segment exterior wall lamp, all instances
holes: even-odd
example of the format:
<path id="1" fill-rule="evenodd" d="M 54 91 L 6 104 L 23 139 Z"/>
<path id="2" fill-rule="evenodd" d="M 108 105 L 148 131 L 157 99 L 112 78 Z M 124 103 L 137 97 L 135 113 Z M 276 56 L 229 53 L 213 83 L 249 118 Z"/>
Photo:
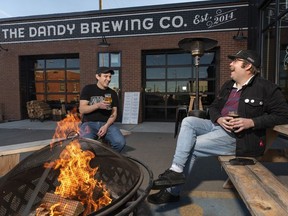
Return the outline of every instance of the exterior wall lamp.
<path id="1" fill-rule="evenodd" d="M 247 40 L 247 38 L 248 37 L 244 36 L 243 30 L 240 28 L 239 28 L 236 35 L 233 36 L 233 39 L 237 41 L 240 41 Z"/>
<path id="2" fill-rule="evenodd" d="M 7 52 L 9 50 L 6 48 L 2 47 L 2 45 L 0 45 L 0 51 L 3 50 Z"/>
<path id="3" fill-rule="evenodd" d="M 102 48 L 106 48 L 110 46 L 110 45 L 107 41 L 105 36 L 102 36 L 101 42 L 98 43 L 98 46 Z"/>

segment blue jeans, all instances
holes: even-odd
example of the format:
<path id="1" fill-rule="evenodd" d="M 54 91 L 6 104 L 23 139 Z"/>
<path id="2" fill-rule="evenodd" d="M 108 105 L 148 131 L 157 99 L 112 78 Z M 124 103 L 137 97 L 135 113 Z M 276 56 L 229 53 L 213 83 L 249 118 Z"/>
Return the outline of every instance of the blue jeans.
<path id="1" fill-rule="evenodd" d="M 189 176 L 191 174 L 195 160 L 199 157 L 203 157 L 223 155 L 235 155 L 236 145 L 236 140 L 233 134 L 227 132 L 220 126 L 211 122 L 211 120 L 198 118 L 196 117 L 190 116 L 183 119 L 181 126 L 180 132 L 178 136 L 177 144 L 174 156 L 173 163 L 182 168 L 185 176 Z M 179 195 L 181 190 L 181 186 L 175 186 L 177 187 L 168 188 L 169 192 L 175 195 Z"/>
<path id="2" fill-rule="evenodd" d="M 118 152 L 121 152 L 125 145 L 126 145 L 126 141 L 119 128 L 113 124 L 111 125 L 110 125 L 104 138 L 111 146 L 112 148 L 113 149 Z M 105 122 L 85 122 L 81 124 L 80 129 L 80 137 L 88 138 L 92 139 L 96 139 L 98 138 L 97 134 L 100 128 L 104 125 L 105 125 Z"/>

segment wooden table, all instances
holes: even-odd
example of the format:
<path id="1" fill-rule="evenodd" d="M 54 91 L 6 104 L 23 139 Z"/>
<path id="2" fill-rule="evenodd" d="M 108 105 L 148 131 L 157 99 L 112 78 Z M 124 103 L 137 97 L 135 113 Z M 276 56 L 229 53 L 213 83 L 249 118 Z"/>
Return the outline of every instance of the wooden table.
<path id="1" fill-rule="evenodd" d="M 260 158 L 257 159 L 261 161 L 264 162 L 288 162 L 288 148 L 275 149 L 271 148 L 276 139 L 279 135 L 282 135 L 288 138 L 288 125 L 278 125 L 274 127 L 266 130 L 266 142 L 267 144 L 266 149 L 263 156 Z"/>

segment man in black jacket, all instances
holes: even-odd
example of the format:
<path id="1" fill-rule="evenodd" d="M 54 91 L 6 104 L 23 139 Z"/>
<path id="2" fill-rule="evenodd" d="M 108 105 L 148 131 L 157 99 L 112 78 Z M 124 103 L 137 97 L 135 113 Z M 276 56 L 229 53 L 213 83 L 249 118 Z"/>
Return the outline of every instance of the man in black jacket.
<path id="1" fill-rule="evenodd" d="M 279 87 L 273 83 L 260 77 L 259 71 L 260 63 L 260 58 L 258 54 L 251 50 L 242 50 L 234 55 L 227 56 L 233 61 L 230 64 L 231 80 L 227 81 L 221 88 L 220 92 L 209 108 L 210 120 L 197 118 L 192 116 L 187 117 L 182 121 L 181 128 L 177 141 L 176 149 L 171 167 L 162 174 L 159 175 L 158 179 L 154 180 L 152 189 L 159 189 L 160 191 L 154 194 L 148 196 L 148 202 L 156 204 L 179 201 L 180 197 L 181 185 L 185 183 L 185 176 L 191 175 L 192 170 L 195 160 L 199 157 L 203 157 L 223 155 L 249 156 L 254 157 L 261 156 L 264 152 L 266 144 L 265 141 L 265 135 L 266 129 L 276 125 L 288 123 L 288 105 Z M 228 115 L 233 111 L 237 113 L 237 118 Z"/>

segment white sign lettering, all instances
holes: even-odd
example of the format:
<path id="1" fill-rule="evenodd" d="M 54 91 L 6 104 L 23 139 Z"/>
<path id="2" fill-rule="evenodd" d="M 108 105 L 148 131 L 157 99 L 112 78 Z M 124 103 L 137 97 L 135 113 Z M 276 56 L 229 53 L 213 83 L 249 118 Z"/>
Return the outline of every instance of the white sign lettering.
<path id="1" fill-rule="evenodd" d="M 222 30 L 234 28 L 247 28 L 248 22 L 247 17 L 248 5 L 238 5 L 231 7 L 213 8 L 182 10 L 184 11 L 169 11 L 138 14 L 120 15 L 113 15 L 97 17 L 90 17 L 78 19 L 70 19 L 46 20 L 41 22 L 41 18 L 38 22 L 20 22 L 0 24 L 0 43 L 14 43 L 28 41 L 55 40 L 87 38 L 99 38 L 103 36 L 110 36 L 117 37 L 131 35 L 135 36 L 139 35 L 160 34 L 173 34 L 181 32 L 188 32 L 218 30 Z"/>

